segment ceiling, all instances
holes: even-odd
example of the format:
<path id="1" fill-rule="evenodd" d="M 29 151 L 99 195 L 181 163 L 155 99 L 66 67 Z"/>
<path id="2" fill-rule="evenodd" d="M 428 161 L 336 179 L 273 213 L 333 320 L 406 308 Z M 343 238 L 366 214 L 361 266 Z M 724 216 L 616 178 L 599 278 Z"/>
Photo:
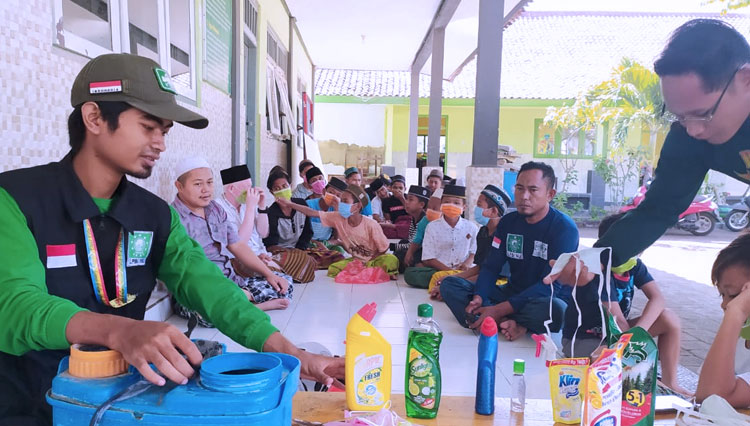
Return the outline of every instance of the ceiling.
<path id="1" fill-rule="evenodd" d="M 370 70 L 409 70 L 430 26 L 442 0 L 316 0 L 286 0 L 292 15 L 297 18 L 297 25 L 315 65 L 322 68 Z M 448 78 L 472 55 L 477 45 L 478 17 L 479 0 L 462 0 L 446 28 L 444 68 L 443 77 Z M 521 3 L 525 4 L 528 0 L 505 0 L 505 17 Z M 429 59 L 420 72 L 430 74 Z"/>
<path id="2" fill-rule="evenodd" d="M 404 70 L 408 69 L 430 25 L 441 0 L 286 0 L 292 15 L 297 18 L 297 25 L 315 65 L 328 68 L 375 70 Z"/>

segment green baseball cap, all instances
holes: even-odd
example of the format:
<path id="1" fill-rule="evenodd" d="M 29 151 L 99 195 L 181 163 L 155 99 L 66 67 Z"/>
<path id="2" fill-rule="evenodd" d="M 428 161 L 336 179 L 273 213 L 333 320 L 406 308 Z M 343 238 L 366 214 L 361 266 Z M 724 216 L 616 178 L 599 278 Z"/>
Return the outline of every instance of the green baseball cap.
<path id="1" fill-rule="evenodd" d="M 158 118 L 171 120 L 192 128 L 201 129 L 209 126 L 207 118 L 177 104 L 175 95 L 176 91 L 167 72 L 151 59 L 131 54 L 104 54 L 93 59 L 84 66 L 75 79 L 71 92 L 71 105 L 75 107 L 89 101 L 121 101 Z"/>

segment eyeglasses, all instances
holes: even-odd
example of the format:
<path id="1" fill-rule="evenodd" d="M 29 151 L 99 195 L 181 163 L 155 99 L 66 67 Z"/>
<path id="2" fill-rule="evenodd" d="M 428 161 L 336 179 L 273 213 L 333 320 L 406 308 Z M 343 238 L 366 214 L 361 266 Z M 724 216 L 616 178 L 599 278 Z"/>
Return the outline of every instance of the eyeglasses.
<path id="1" fill-rule="evenodd" d="M 736 69 L 726 84 L 717 101 L 714 105 L 706 114 L 697 116 L 680 116 L 672 113 L 666 110 L 666 104 L 663 103 L 660 116 L 671 122 L 679 121 L 682 125 L 688 122 L 706 124 L 712 120 L 727 90 L 737 73 L 742 67 Z"/>

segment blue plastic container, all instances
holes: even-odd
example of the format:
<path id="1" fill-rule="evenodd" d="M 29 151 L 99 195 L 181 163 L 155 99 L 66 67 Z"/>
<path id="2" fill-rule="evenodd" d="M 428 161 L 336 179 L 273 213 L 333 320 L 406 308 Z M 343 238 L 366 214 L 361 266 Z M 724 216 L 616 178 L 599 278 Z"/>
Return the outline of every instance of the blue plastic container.
<path id="1" fill-rule="evenodd" d="M 475 412 L 482 415 L 490 415 L 494 413 L 495 370 L 498 347 L 497 326 L 493 318 L 487 317 L 483 322 L 480 329 L 480 335 L 478 349 L 478 360 L 475 403 Z"/>
<path id="2" fill-rule="evenodd" d="M 200 373 L 195 375 L 186 385 L 151 386 L 148 390 L 130 399 L 115 403 L 103 416 L 100 425 L 113 426 L 150 425 L 291 425 L 292 398 L 298 387 L 300 362 L 297 358 L 285 354 L 267 353 L 227 353 L 206 360 L 202 363 Z M 109 378 L 93 379 L 82 379 L 71 376 L 68 372 L 68 357 L 61 362 L 51 389 L 47 394 L 47 400 L 53 408 L 53 425 L 58 426 L 71 426 L 88 425 L 99 406 L 129 386 L 141 380 L 142 376 L 132 368 L 129 373 Z"/>

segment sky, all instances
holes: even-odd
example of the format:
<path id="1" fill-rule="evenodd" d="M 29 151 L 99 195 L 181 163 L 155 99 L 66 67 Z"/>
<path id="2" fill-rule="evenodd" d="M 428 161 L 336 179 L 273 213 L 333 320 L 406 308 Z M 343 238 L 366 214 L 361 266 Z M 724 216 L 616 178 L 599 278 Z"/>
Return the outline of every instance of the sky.
<path id="1" fill-rule="evenodd" d="M 624 11 L 631 12 L 635 11 L 664 12 L 720 12 L 724 7 L 721 2 L 708 5 L 704 4 L 706 0 L 532 0 L 525 10 L 531 11 Z M 746 13 L 750 13 L 750 7 Z"/>

